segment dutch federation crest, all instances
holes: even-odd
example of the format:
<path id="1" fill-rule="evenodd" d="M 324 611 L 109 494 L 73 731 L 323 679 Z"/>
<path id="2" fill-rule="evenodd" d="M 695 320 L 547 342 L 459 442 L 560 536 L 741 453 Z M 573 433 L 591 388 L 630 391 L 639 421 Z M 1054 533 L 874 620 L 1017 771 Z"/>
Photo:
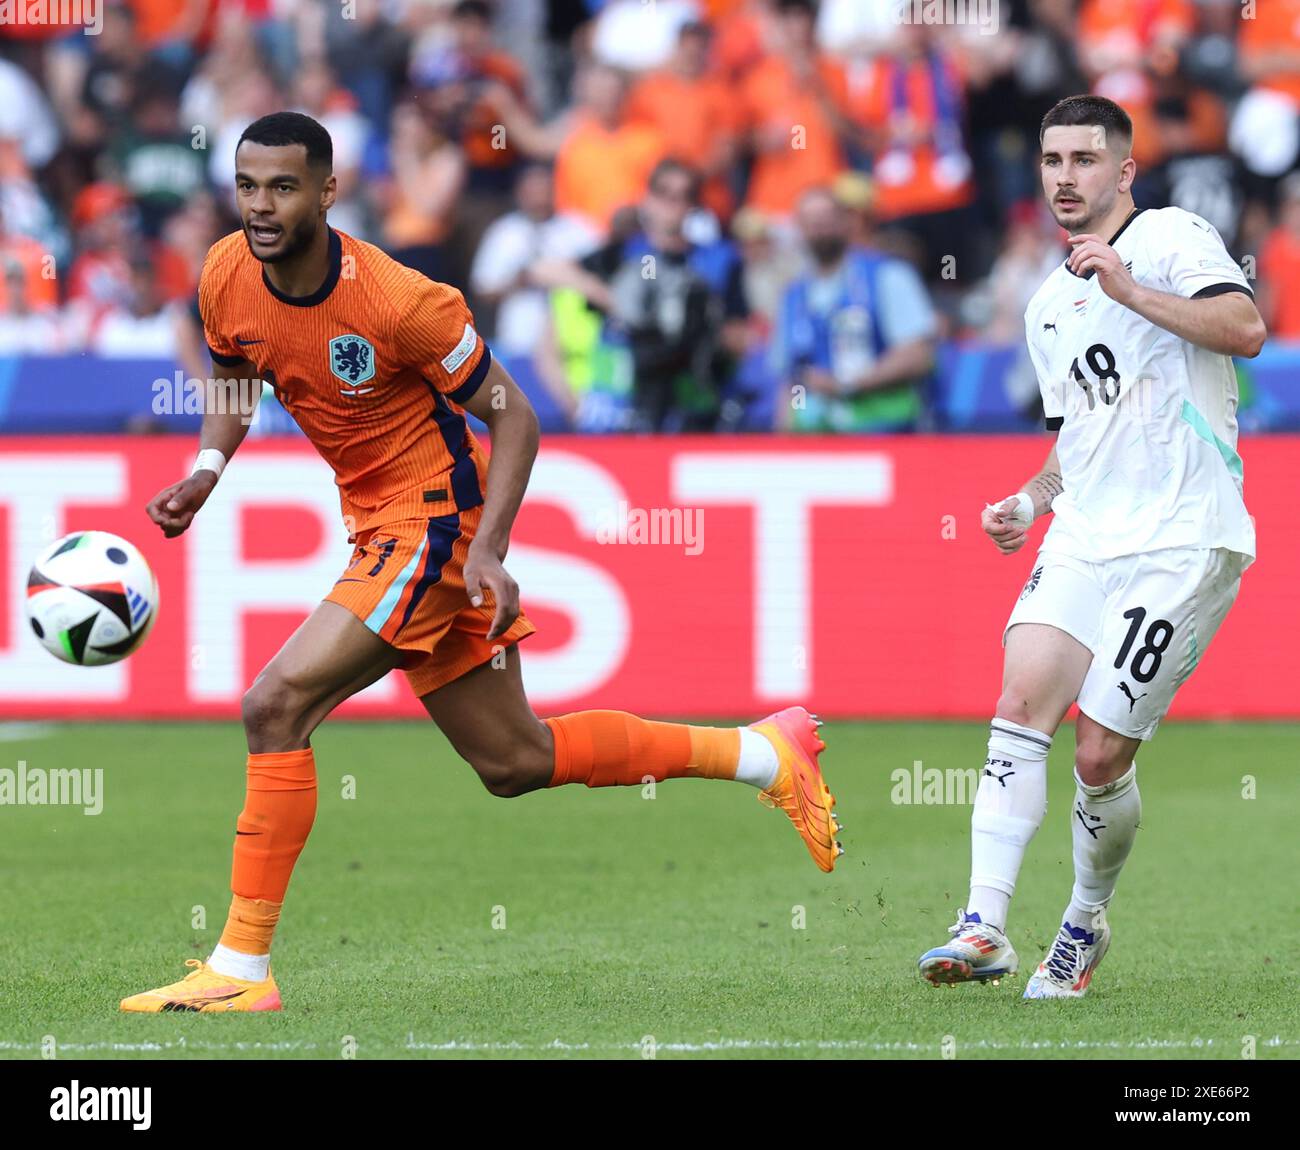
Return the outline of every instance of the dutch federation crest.
<path id="1" fill-rule="evenodd" d="M 362 394 L 374 389 L 360 386 L 375 378 L 375 355 L 373 346 L 367 339 L 355 334 L 345 334 L 329 340 L 329 353 L 331 372 L 347 386 L 340 389 L 346 394 Z"/>

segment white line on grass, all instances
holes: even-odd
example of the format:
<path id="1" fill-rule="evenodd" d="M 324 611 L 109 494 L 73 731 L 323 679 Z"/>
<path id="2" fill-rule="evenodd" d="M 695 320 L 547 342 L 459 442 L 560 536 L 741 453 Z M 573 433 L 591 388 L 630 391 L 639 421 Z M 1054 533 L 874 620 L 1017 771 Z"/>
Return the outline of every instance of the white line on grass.
<path id="1" fill-rule="evenodd" d="M 654 1042 L 655 1051 L 694 1053 L 729 1051 L 810 1050 L 885 1053 L 920 1053 L 940 1051 L 939 1043 L 877 1042 L 862 1040 L 794 1040 L 726 1039 L 710 1042 Z M 1026 1051 L 1158 1050 L 1169 1051 L 1213 1048 L 1239 1050 L 1239 1042 L 1196 1037 L 1189 1040 L 1155 1039 L 1121 1042 L 1030 1040 L 1008 1043 L 986 1040 L 957 1043 L 958 1053 L 971 1050 Z M 186 1040 L 183 1036 L 173 1041 L 130 1043 L 126 1042 L 56 1043 L 56 1052 L 119 1051 L 124 1053 L 198 1050 L 272 1052 L 309 1051 L 327 1048 L 324 1044 L 302 1041 L 224 1043 Z M 643 1043 L 570 1043 L 557 1039 L 547 1043 L 523 1043 L 515 1041 L 480 1042 L 453 1040 L 430 1042 L 418 1041 L 409 1033 L 405 1044 L 392 1049 L 475 1053 L 508 1052 L 530 1053 L 580 1051 L 597 1052 L 641 1052 Z M 1300 1047 L 1300 1039 L 1273 1037 L 1259 1041 L 1257 1048 Z M 42 1048 L 42 1044 L 0 1040 L 0 1050 L 34 1051 Z"/>

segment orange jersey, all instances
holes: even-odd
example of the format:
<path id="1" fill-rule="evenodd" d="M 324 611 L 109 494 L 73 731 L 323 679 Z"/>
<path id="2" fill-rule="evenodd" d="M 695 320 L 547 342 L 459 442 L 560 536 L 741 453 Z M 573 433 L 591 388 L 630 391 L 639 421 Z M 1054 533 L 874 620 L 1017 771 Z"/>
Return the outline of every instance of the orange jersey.
<path id="1" fill-rule="evenodd" d="M 401 265 L 374 246 L 330 228 L 329 270 L 322 286 L 309 297 L 287 297 L 271 284 L 240 231 L 224 237 L 210 248 L 201 276 L 198 301 L 213 362 L 229 367 L 248 359 L 335 473 L 344 520 L 351 534 L 398 520 L 446 515 L 480 505 L 487 465 L 484 450 L 466 424 L 462 406 L 480 386 L 492 361 L 489 349 L 475 331 L 472 316 L 460 292 Z"/>

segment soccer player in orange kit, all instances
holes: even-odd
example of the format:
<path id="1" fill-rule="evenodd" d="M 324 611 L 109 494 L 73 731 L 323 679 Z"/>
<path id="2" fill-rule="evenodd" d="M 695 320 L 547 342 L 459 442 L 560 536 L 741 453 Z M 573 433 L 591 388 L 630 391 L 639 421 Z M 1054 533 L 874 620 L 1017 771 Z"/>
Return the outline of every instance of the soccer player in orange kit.
<path id="1" fill-rule="evenodd" d="M 818 722 L 801 707 L 789 707 L 747 727 L 719 729 L 649 721 L 618 711 L 585 711 L 540 721 L 524 697 L 517 645 L 535 629 L 520 609 L 518 587 L 502 565 L 538 445 L 538 424 L 531 406 L 476 332 L 462 293 L 397 263 L 377 248 L 334 230 L 325 221 L 336 194 L 330 135 L 309 116 L 282 111 L 249 125 L 237 147 L 235 184 L 243 228 L 212 245 L 198 288 L 204 327 L 218 381 L 264 379 L 334 471 L 354 554 L 333 589 L 257 677 L 242 701 L 248 748 L 246 801 L 237 821 L 229 918 L 213 954 L 179 982 L 123 999 L 123 1011 L 276 1011 L 282 1004 L 269 964 L 270 945 L 291 874 L 315 818 L 317 781 L 310 735 L 341 701 L 400 666 L 432 719 L 495 796 L 512 796 L 560 784 L 640 785 L 645 776 L 734 779 L 756 786 L 761 802 L 786 811 L 821 870 L 830 871 L 841 850 L 833 798 L 818 769 Z M 247 431 L 246 414 L 208 412 L 193 474 L 156 495 L 146 510 L 170 539 L 187 529 Z M 467 410 L 491 431 L 492 464 L 464 420 Z"/>

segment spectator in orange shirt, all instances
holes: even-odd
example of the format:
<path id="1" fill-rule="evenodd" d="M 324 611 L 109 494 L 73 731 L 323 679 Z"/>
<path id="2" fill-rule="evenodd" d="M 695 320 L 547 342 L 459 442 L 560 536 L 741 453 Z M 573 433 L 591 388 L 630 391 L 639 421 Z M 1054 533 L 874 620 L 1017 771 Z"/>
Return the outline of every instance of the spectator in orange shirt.
<path id="1" fill-rule="evenodd" d="M 1300 0 L 1265 0 L 1257 3 L 1253 19 L 1241 21 L 1240 46 L 1241 69 L 1246 79 L 1266 89 L 1287 95 L 1300 106 Z"/>
<path id="2" fill-rule="evenodd" d="M 704 181 L 699 201 L 722 219 L 730 218 L 734 199 L 727 177 L 735 159 L 738 124 L 734 95 L 722 78 L 709 70 L 713 31 L 703 23 L 691 23 L 682 27 L 675 52 L 666 68 L 646 74 L 633 87 L 628 98 L 627 119 L 651 124 L 664 138 L 672 138 L 674 154 L 692 166 Z"/>
<path id="3" fill-rule="evenodd" d="M 459 0 L 451 12 L 451 43 L 413 59 L 410 78 L 416 87 L 431 91 L 437 113 L 462 148 L 467 162 L 467 190 L 475 194 L 488 193 L 509 202 L 521 156 L 509 135 L 497 129 L 502 119 L 491 94 L 499 84 L 509 89 L 513 101 L 528 108 L 527 78 L 523 67 L 510 55 L 494 48 L 492 41 L 492 11 L 486 0 Z"/>
<path id="4" fill-rule="evenodd" d="M 92 327 L 108 309 L 119 306 L 129 306 L 132 297 L 131 262 L 142 250 L 155 262 L 159 290 L 165 300 L 185 298 L 191 290 L 189 273 L 182 256 L 162 243 L 145 243 L 139 236 L 134 205 L 118 185 L 100 182 L 87 186 L 76 197 L 72 212 L 77 252 L 69 277 L 68 297 L 86 327 Z"/>
<path id="5" fill-rule="evenodd" d="M 396 105 L 392 110 L 386 174 L 371 187 L 373 198 L 382 213 L 381 246 L 399 262 L 435 280 L 447 280 L 445 242 L 451 229 L 453 213 L 465 185 L 465 160 L 460 148 L 443 134 L 435 120 L 412 101 Z"/>
<path id="6" fill-rule="evenodd" d="M 1230 131 L 1230 147 L 1241 157 L 1249 175 L 1252 198 L 1269 199 L 1272 182 L 1294 167 L 1300 154 L 1300 134 L 1297 130 L 1297 119 L 1300 115 L 1300 0 L 1262 0 L 1255 5 L 1254 18 L 1240 20 L 1239 63 L 1241 74 L 1252 86 L 1235 111 Z"/>
<path id="7" fill-rule="evenodd" d="M 776 18 L 773 9 L 773 0 L 738 0 L 726 7 L 726 11 L 715 16 L 717 31 L 717 58 L 719 69 L 728 80 L 737 79 L 761 62 L 766 54 L 765 45 L 775 39 L 775 33 L 772 26 Z"/>
<path id="8" fill-rule="evenodd" d="M 956 55 L 940 40 L 935 28 L 922 24 L 902 25 L 892 48 L 873 59 L 861 86 L 851 95 L 850 112 L 855 124 L 862 126 L 872 161 L 874 192 L 873 213 L 882 224 L 891 224 L 913 236 L 923 249 L 923 274 L 935 284 L 953 282 L 942 275 L 945 257 L 953 257 L 961 267 L 970 253 L 971 205 L 974 199 L 973 167 L 965 144 L 963 76 Z"/>
<path id="9" fill-rule="evenodd" d="M 24 313 L 51 310 L 59 304 L 55 264 L 39 243 L 29 237 L 7 231 L 4 225 L 3 202 L 0 198 L 0 266 L 4 271 L 4 277 L 0 284 L 0 314 L 20 311 Z"/>
<path id="10" fill-rule="evenodd" d="M 529 155 L 539 159 L 555 159 L 555 204 L 557 212 L 578 215 L 602 236 L 608 235 L 617 211 L 639 203 L 654 165 L 667 154 L 667 142 L 657 130 L 646 123 L 630 121 L 627 115 L 627 81 L 620 72 L 605 65 L 590 62 L 581 67 L 575 79 L 575 106 L 548 125 L 539 125 L 502 84 L 493 89 L 492 98 L 500 110 L 507 135 Z"/>
<path id="11" fill-rule="evenodd" d="M 1190 81 L 1180 66 L 1171 72 L 1152 76 L 1151 100 L 1127 108 L 1134 124 L 1133 156 L 1139 168 L 1133 192 L 1139 204 L 1175 205 L 1205 217 L 1217 229 L 1230 249 L 1236 240 L 1241 200 L 1235 184 L 1235 162 L 1223 154 L 1227 137 L 1227 114 L 1222 100 L 1209 89 Z"/>
<path id="12" fill-rule="evenodd" d="M 196 50 L 206 42 L 206 33 L 211 22 L 219 16 L 229 18 L 229 9 L 238 6 L 231 0 L 127 0 L 127 6 L 135 17 L 135 35 L 141 45 L 148 49 L 151 65 L 160 64 L 184 73 L 193 66 Z M 253 0 L 253 7 L 260 7 L 267 0 Z"/>
<path id="13" fill-rule="evenodd" d="M 1173 71 L 1180 50 L 1193 31 L 1195 14 L 1190 0 L 1084 0 L 1078 16 L 1077 39 L 1083 68 L 1100 81 L 1112 75 L 1126 86 L 1118 95 L 1101 89 L 1110 86 L 1099 82 L 1097 93 L 1128 105 L 1136 94 L 1125 77 L 1140 70 L 1144 64 L 1159 74 Z"/>
<path id="14" fill-rule="evenodd" d="M 1260 309 L 1272 337 L 1285 340 L 1300 340 L 1300 294 L 1294 287 L 1300 282 L 1300 173 L 1292 173 L 1279 188 L 1281 204 L 1278 226 L 1266 237 L 1259 258 L 1259 285 Z"/>
<path id="15" fill-rule="evenodd" d="M 1221 152 L 1226 143 L 1226 114 L 1222 102 L 1207 89 L 1191 84 L 1181 72 L 1177 71 L 1153 77 L 1150 101 L 1126 107 L 1134 123 L 1133 156 L 1139 167 L 1139 173 L 1148 172 L 1179 156 Z"/>
<path id="16" fill-rule="evenodd" d="M 849 129 L 843 113 L 846 97 L 844 72 L 838 63 L 819 52 L 815 42 L 815 5 L 812 0 L 777 0 L 774 51 L 746 75 L 741 86 L 741 100 L 754 156 L 746 205 L 773 217 L 790 217 L 805 190 L 829 184 L 846 165 L 841 136 Z"/>

